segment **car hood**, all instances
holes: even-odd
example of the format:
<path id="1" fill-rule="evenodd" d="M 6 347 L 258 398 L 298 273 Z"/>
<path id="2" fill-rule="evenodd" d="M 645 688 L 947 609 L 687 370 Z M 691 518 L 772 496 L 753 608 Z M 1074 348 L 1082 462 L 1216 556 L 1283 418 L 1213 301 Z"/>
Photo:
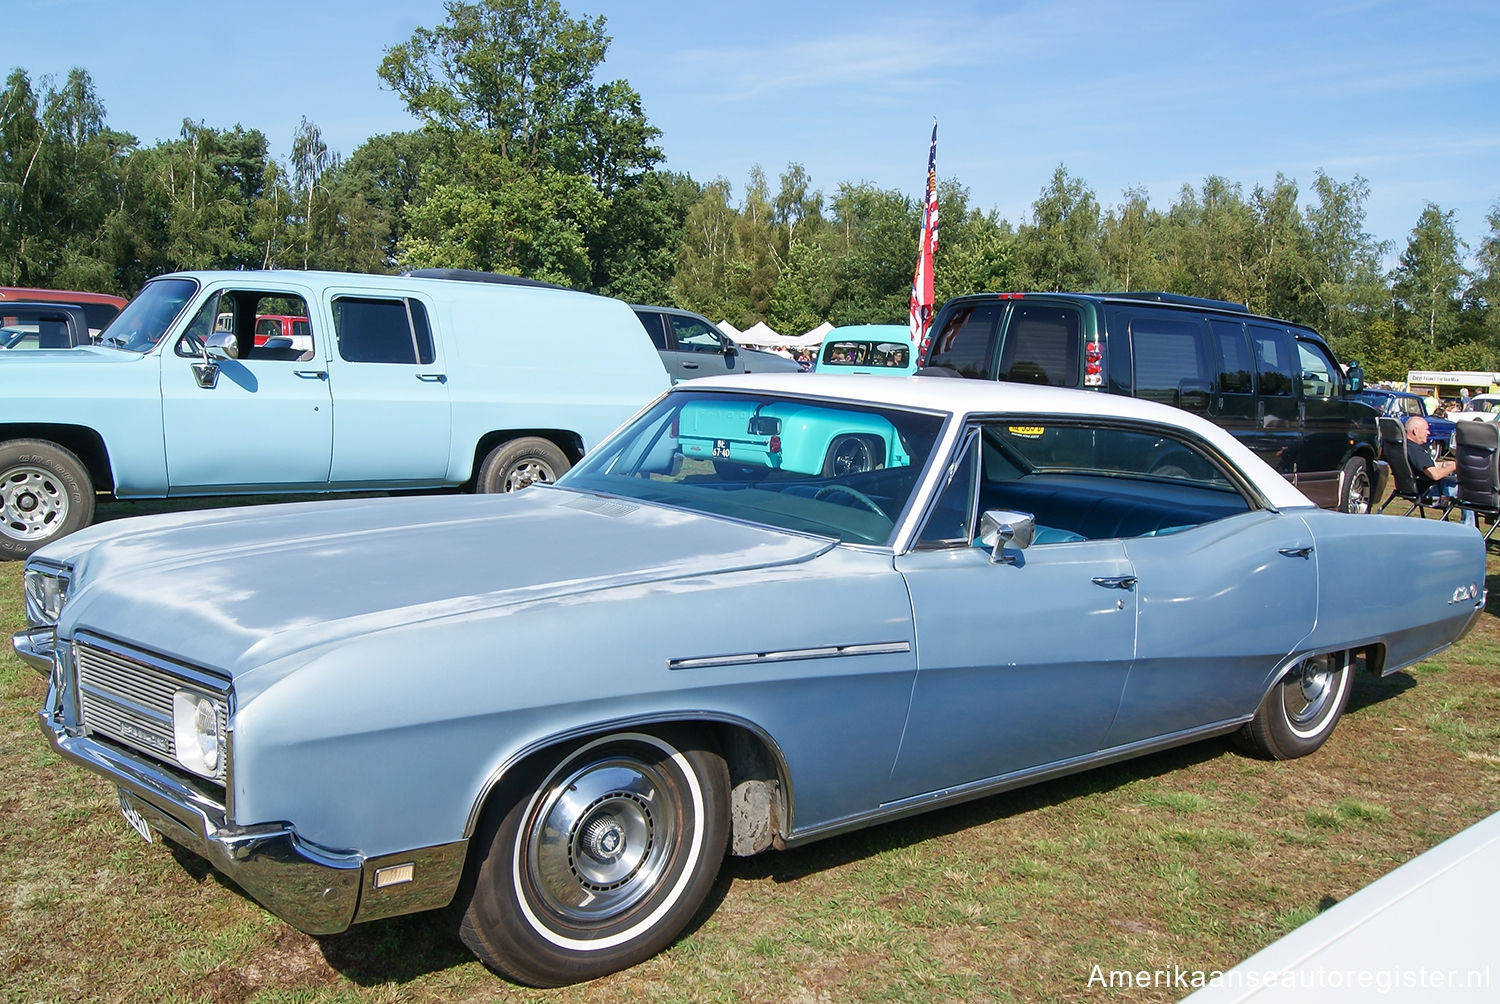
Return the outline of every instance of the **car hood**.
<path id="1" fill-rule="evenodd" d="M 39 556 L 74 564 L 74 578 L 60 628 L 64 636 L 86 629 L 197 666 L 238 675 L 279 658 L 353 637 L 427 621 L 592 590 L 805 561 L 834 547 L 837 542 L 655 506 L 556 489 L 531 489 L 517 494 L 310 502 L 147 517 L 96 526 L 64 539 Z"/>

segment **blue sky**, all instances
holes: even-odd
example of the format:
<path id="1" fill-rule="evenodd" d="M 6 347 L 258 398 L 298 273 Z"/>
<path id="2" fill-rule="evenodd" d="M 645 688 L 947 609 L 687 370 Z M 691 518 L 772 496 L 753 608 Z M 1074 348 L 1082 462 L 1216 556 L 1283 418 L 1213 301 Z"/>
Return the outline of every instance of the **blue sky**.
<path id="1" fill-rule="evenodd" d="M 1391 244 L 1391 265 L 1427 201 L 1456 212 L 1458 233 L 1473 249 L 1488 233 L 1485 214 L 1500 201 L 1500 3 L 1462 2 L 1079 0 L 931 0 L 921 3 L 874 0 L 756 0 L 745 4 L 674 0 L 563 0 L 573 15 L 604 15 L 613 40 L 603 75 L 630 81 L 658 129 L 667 167 L 706 182 L 722 175 L 740 197 L 751 165 L 760 164 L 771 182 L 794 160 L 827 195 L 845 180 L 920 194 L 931 120 L 939 121 L 938 172 L 968 186 L 973 204 L 1020 223 L 1059 163 L 1091 187 L 1105 208 L 1119 204 L 1124 189 L 1143 186 L 1158 209 L 1171 205 L 1181 187 L 1217 174 L 1250 189 L 1273 184 L 1278 171 L 1298 181 L 1307 204 L 1318 169 L 1343 182 L 1359 174 L 1370 182 L 1367 230 Z M 80 65 L 91 74 L 112 126 L 148 142 L 175 137 L 184 118 L 261 129 L 283 159 L 302 116 L 317 124 L 331 147 L 346 155 L 371 134 L 413 128 L 415 123 L 375 75 L 383 50 L 444 19 L 442 0 L 269 0 L 247 5 L 158 0 L 3 0 L 4 70 L 20 65 L 37 82 Z"/>

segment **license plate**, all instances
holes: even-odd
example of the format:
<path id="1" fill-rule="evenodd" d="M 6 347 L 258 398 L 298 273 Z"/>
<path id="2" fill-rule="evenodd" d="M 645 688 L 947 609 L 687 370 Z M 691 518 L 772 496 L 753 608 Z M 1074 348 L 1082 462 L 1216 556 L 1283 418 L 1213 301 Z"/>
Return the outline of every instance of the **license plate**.
<path id="1" fill-rule="evenodd" d="M 724 439 L 715 439 L 712 454 L 713 458 L 728 459 L 730 456 L 730 445 L 728 440 Z"/>
<path id="2" fill-rule="evenodd" d="M 119 801 L 122 814 L 127 823 L 148 843 L 154 843 L 149 826 L 141 813 L 130 804 L 124 792 L 119 791 Z"/>

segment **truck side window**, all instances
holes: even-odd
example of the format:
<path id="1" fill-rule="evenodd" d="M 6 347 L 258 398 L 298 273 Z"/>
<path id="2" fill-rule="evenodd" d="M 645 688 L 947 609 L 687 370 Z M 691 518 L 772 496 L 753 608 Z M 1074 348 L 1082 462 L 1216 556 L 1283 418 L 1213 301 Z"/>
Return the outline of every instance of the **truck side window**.
<path id="1" fill-rule="evenodd" d="M 695 319 L 669 315 L 669 320 L 675 332 L 678 351 L 720 353 L 724 352 L 724 346 L 717 333 Z"/>
<path id="2" fill-rule="evenodd" d="M 1072 309 L 1050 306 L 1020 304 L 1015 307 L 1005 335 L 998 380 L 1066 387 L 1079 387 L 1079 360 L 1081 340 L 1081 326 L 1079 314 Z"/>
<path id="3" fill-rule="evenodd" d="M 1302 377 L 1303 396 L 1324 398 L 1337 396 L 1339 388 L 1339 379 L 1334 375 L 1338 370 L 1321 347 L 1314 343 L 1298 340 L 1297 345 Z"/>
<path id="4" fill-rule="evenodd" d="M 1201 321 L 1152 314 L 1136 314 L 1130 321 L 1135 397 L 1180 407 L 1185 406 L 1191 393 L 1201 397 L 1206 408 L 1206 396 L 1211 387 L 1212 368 L 1206 331 Z"/>
<path id="5" fill-rule="evenodd" d="M 436 357 L 425 308 L 421 302 L 413 299 L 392 300 L 340 297 L 333 300 L 334 323 L 341 359 L 352 362 L 389 363 L 413 365 L 432 363 Z"/>
<path id="6" fill-rule="evenodd" d="M 1244 330 L 1244 324 L 1210 318 L 1209 324 L 1218 348 L 1219 360 L 1218 387 L 1224 393 L 1253 393 L 1253 366 Z"/>
<path id="7" fill-rule="evenodd" d="M 1000 319 L 1004 316 L 1005 304 L 987 303 L 955 311 L 944 326 L 933 338 L 929 357 L 926 366 L 950 368 L 967 377 L 987 378 Z"/>
<path id="8" fill-rule="evenodd" d="M 1295 396 L 1295 376 L 1290 341 L 1284 330 L 1252 323 L 1248 327 L 1252 339 L 1260 385 L 1260 393 L 1264 396 Z"/>

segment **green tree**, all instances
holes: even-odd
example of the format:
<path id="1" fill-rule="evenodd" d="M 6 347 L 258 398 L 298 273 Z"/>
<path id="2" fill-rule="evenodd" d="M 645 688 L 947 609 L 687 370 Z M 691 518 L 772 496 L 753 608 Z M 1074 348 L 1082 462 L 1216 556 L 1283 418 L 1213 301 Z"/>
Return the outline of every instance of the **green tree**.
<path id="1" fill-rule="evenodd" d="M 897 190 L 881 190 L 864 183 L 840 185 L 831 203 L 829 252 L 837 256 L 836 283 L 829 319 L 839 324 L 880 323 L 902 323 L 907 317 L 921 221 L 919 204 Z M 940 246 L 935 265 L 935 284 L 944 281 L 948 249 L 946 244 Z"/>
<path id="2" fill-rule="evenodd" d="M 1320 171 L 1312 187 L 1318 201 L 1305 207 L 1304 215 L 1309 241 L 1309 292 L 1311 299 L 1307 320 L 1325 335 L 1342 358 L 1350 355 L 1344 344 L 1388 310 L 1391 298 L 1379 265 L 1388 245 L 1376 241 L 1365 229 L 1365 204 L 1370 194 L 1367 180 L 1356 175 L 1350 182 L 1339 183 Z"/>
<path id="3" fill-rule="evenodd" d="M 45 256 L 42 235 L 44 195 L 41 160 L 44 137 L 37 98 L 27 74 L 18 68 L 11 71 L 0 99 L 0 281 L 7 285 L 28 285 L 34 283 Z"/>
<path id="4" fill-rule="evenodd" d="M 1405 330 L 1411 336 L 1424 338 L 1432 349 L 1446 346 L 1457 326 L 1460 304 L 1460 296 L 1467 273 L 1462 264 L 1462 254 L 1466 247 L 1456 234 L 1454 211 L 1443 212 L 1436 204 L 1428 202 L 1410 235 L 1397 267 L 1392 274 L 1394 295 L 1400 308 Z"/>
<path id="5" fill-rule="evenodd" d="M 1103 261 L 1100 251 L 1101 221 L 1099 204 L 1093 193 L 1081 180 L 1070 177 L 1064 166 L 1059 163 L 1050 182 L 1033 204 L 1031 223 L 1021 226 L 1017 248 L 1022 279 L 1029 287 L 1039 290 L 1086 290 L 1099 288 L 1103 279 Z"/>
<path id="6" fill-rule="evenodd" d="M 556 0 L 448 0 L 446 21 L 435 29 L 418 28 L 407 42 L 388 49 L 378 71 L 381 79 L 399 95 L 410 112 L 446 132 L 481 135 L 500 157 L 532 172 L 548 166 L 563 173 L 585 173 L 602 191 L 610 191 L 627 177 L 646 170 L 661 157 L 653 143 L 660 133 L 642 115 L 638 94 L 623 80 L 596 85 L 593 77 L 604 59 L 609 42 L 603 17 L 572 19 Z"/>

